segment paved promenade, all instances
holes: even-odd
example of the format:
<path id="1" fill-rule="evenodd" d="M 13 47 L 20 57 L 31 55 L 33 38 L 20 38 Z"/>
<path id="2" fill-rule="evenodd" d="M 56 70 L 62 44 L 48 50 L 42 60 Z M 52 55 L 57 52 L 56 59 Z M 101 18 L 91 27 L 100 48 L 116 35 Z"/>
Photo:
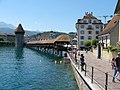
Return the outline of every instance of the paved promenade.
<path id="1" fill-rule="evenodd" d="M 92 52 L 90 52 L 86 53 L 85 51 L 81 51 L 80 54 L 84 54 L 85 58 L 85 61 L 87 65 L 87 76 L 90 76 L 91 78 L 92 69 L 92 65 L 94 68 L 94 72 L 93 76 L 95 80 L 92 82 L 98 84 L 104 88 L 105 88 L 106 77 L 105 73 L 108 72 L 108 90 L 120 90 L 120 80 L 119 82 L 116 78 L 115 82 L 116 83 L 112 82 L 113 71 L 111 65 L 111 63 L 107 61 L 99 59 L 96 59 L 98 58 L 94 56 Z M 80 56 L 77 56 L 78 62 L 80 62 L 79 59 L 80 61 Z"/>

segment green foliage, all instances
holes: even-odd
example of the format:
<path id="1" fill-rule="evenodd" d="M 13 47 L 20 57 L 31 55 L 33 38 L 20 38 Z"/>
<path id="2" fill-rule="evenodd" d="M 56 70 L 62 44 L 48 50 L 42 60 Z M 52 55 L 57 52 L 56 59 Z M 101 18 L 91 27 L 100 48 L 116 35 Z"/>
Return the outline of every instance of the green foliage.
<path id="1" fill-rule="evenodd" d="M 4 39 L 0 37 L 0 41 L 4 41 Z"/>
<path id="2" fill-rule="evenodd" d="M 84 41 L 84 44 L 86 47 L 91 46 L 91 42 L 90 41 L 86 41 L 85 43 Z"/>
<path id="3" fill-rule="evenodd" d="M 93 47 L 94 46 L 97 46 L 98 40 L 99 39 L 93 39 L 91 43 Z"/>
<path id="4" fill-rule="evenodd" d="M 95 49 L 97 47 L 98 39 L 93 39 L 91 42 L 92 45 Z"/>
<path id="5" fill-rule="evenodd" d="M 0 41 L 0 44 L 14 44 L 14 42 L 6 41 Z"/>
<path id="6" fill-rule="evenodd" d="M 111 51 L 117 51 L 117 46 L 116 48 L 115 46 L 111 48 Z"/>
<path id="7" fill-rule="evenodd" d="M 106 48 L 108 51 L 120 51 L 120 47 L 116 46 L 110 46 Z"/>

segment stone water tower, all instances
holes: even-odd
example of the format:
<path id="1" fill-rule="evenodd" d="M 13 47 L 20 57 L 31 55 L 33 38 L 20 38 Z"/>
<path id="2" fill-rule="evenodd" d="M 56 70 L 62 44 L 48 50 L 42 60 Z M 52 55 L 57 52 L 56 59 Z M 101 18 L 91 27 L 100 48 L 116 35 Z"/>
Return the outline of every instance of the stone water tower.
<path id="1" fill-rule="evenodd" d="M 15 46 L 18 47 L 23 47 L 24 45 L 24 34 L 25 32 L 21 24 L 19 24 L 15 31 Z"/>

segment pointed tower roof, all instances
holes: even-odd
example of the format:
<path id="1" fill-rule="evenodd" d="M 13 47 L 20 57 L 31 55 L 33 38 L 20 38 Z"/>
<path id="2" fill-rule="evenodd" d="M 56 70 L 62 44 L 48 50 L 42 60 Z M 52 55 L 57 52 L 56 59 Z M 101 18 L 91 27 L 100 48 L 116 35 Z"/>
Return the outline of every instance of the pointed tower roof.
<path id="1" fill-rule="evenodd" d="M 25 33 L 25 32 L 21 24 L 19 24 L 15 31 L 15 34 L 19 34 L 17 33 L 21 34 L 19 33 L 23 34 Z"/>

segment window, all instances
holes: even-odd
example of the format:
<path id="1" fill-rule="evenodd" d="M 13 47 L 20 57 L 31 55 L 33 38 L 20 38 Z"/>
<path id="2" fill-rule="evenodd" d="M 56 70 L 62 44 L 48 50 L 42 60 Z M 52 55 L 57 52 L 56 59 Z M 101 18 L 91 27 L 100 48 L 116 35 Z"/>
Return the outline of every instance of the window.
<path id="1" fill-rule="evenodd" d="M 81 36 L 81 39 L 84 39 L 84 36 Z"/>
<path id="2" fill-rule="evenodd" d="M 96 29 L 99 29 L 99 25 L 96 25 Z"/>
<path id="3" fill-rule="evenodd" d="M 90 25 L 88 25 L 88 29 L 92 29 L 92 26 Z"/>
<path id="4" fill-rule="evenodd" d="M 84 45 L 84 41 L 81 41 L 81 45 Z"/>
<path id="5" fill-rule="evenodd" d="M 89 19 L 88 21 L 89 25 L 91 23 L 91 19 Z"/>
<path id="6" fill-rule="evenodd" d="M 98 39 L 98 36 L 96 36 L 96 39 Z"/>
<path id="7" fill-rule="evenodd" d="M 81 28 L 84 28 L 84 25 L 81 25 Z"/>
<path id="8" fill-rule="evenodd" d="M 92 31 L 88 31 L 88 34 L 92 34 Z"/>
<path id="9" fill-rule="evenodd" d="M 97 23 L 95 19 L 93 22 L 93 23 Z"/>
<path id="10" fill-rule="evenodd" d="M 99 31 L 96 31 L 96 34 L 99 34 Z"/>
<path id="11" fill-rule="evenodd" d="M 83 29 L 81 32 L 80 30 L 80 34 L 84 34 L 84 33 Z"/>
<path id="12" fill-rule="evenodd" d="M 86 19 L 85 21 L 84 19 L 83 23 L 87 23 Z"/>
<path id="13" fill-rule="evenodd" d="M 88 40 L 92 40 L 92 37 L 90 36 L 88 36 Z"/>

